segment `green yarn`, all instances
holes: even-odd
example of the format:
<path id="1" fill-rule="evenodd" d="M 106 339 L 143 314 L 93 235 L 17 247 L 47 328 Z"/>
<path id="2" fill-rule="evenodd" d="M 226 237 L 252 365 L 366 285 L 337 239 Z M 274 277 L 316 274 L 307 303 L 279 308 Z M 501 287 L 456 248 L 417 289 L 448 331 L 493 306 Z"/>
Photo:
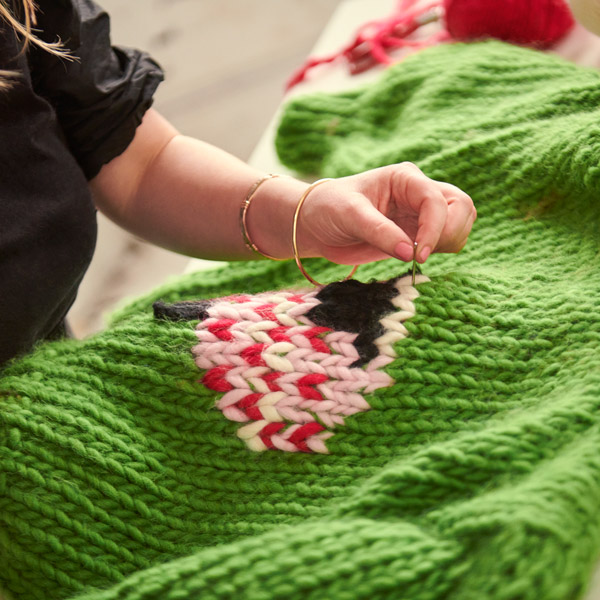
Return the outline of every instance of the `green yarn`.
<path id="1" fill-rule="evenodd" d="M 457 184 L 473 196 L 480 215 L 466 249 L 457 256 L 433 255 L 423 270 L 433 281 L 419 286 L 416 315 L 405 324 L 411 336 L 395 345 L 399 358 L 385 369 L 397 383 L 367 396 L 372 409 L 349 417 L 327 442 L 331 454 L 251 453 L 235 434 L 237 426 L 213 406 L 219 395 L 202 386 L 190 349 L 196 342 L 192 324 L 153 321 L 151 301 L 205 298 L 303 285 L 293 263 L 255 262 L 186 276 L 131 304 L 115 317 L 111 329 L 88 340 L 49 343 L 6 368 L 0 379 L 0 584 L 18 600 L 77 598 L 88 600 L 301 599 L 407 598 L 413 600 L 564 600 L 582 597 L 600 551 L 600 262 L 599 252 L 600 74 L 540 53 L 495 42 L 428 48 L 389 70 L 372 86 L 339 95 L 315 95 L 293 100 L 284 113 L 277 140 L 279 155 L 291 168 L 337 177 L 399 160 L 414 160 L 428 175 Z M 389 279 L 404 269 L 391 260 L 360 267 L 359 279 Z M 321 279 L 343 277 L 348 269 L 317 260 L 306 266 Z"/>

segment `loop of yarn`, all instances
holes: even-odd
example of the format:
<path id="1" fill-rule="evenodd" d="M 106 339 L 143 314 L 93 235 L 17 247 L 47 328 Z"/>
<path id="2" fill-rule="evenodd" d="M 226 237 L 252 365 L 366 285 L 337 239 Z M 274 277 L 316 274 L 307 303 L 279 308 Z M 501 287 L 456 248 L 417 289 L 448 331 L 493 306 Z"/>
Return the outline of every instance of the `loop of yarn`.
<path id="1" fill-rule="evenodd" d="M 399 48 L 411 47 L 417 49 L 447 41 L 467 41 L 488 38 L 495 38 L 517 44 L 542 48 L 550 46 L 560 40 L 574 25 L 573 16 L 565 0 L 504 0 L 500 2 L 493 0 L 433 0 L 424 3 L 417 0 L 400 0 L 396 11 L 386 19 L 368 22 L 361 26 L 352 41 L 339 51 L 331 55 L 319 58 L 311 57 L 291 76 L 286 85 L 288 90 L 305 79 L 308 72 L 316 66 L 343 58 L 347 63 L 351 76 L 360 73 L 377 64 L 390 64 L 395 61 L 389 54 Z M 440 30 L 424 39 L 409 39 L 420 27 L 437 20 L 444 22 Z"/>

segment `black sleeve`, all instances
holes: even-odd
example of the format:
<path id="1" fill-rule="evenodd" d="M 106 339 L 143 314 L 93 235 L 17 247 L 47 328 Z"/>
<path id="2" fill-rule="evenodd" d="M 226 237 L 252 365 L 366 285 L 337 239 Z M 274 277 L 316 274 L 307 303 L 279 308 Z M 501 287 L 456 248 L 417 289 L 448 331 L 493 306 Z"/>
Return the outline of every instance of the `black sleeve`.
<path id="1" fill-rule="evenodd" d="M 152 105 L 152 97 L 163 76 L 160 66 L 145 53 L 137 50 L 112 46 L 110 39 L 110 22 L 107 13 L 91 0 L 40 0 L 37 28 L 43 41 L 54 42 L 58 36 L 76 60 L 68 61 L 36 48 L 30 51 L 30 67 L 35 91 L 50 102 L 54 108 L 70 149 L 88 179 L 94 177 L 103 165 L 124 151 L 131 141 L 144 113 Z"/>

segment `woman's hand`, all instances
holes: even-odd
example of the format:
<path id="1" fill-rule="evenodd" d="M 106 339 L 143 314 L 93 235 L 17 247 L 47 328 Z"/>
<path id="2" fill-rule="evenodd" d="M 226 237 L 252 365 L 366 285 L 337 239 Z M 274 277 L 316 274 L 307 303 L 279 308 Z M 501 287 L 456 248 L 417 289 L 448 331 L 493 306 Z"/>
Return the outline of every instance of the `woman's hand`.
<path id="1" fill-rule="evenodd" d="M 464 247 L 477 214 L 471 198 L 457 187 L 430 179 L 412 163 L 401 163 L 322 183 L 311 191 L 301 210 L 298 227 L 299 247 L 302 255 L 311 256 L 319 255 L 339 264 L 360 264 L 391 257 L 395 257 L 407 262 L 413 259 L 414 240 L 417 242 L 417 260 L 423 264 L 432 252 L 457 253 Z"/>

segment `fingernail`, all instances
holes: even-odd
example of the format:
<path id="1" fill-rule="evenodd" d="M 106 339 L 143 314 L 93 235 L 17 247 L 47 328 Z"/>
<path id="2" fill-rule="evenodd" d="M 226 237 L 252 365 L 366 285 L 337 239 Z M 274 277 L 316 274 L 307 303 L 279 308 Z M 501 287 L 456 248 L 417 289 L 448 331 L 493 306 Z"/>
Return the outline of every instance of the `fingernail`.
<path id="1" fill-rule="evenodd" d="M 413 246 L 406 242 L 399 242 L 395 249 L 395 253 L 398 258 L 406 262 L 413 261 Z"/>
<path id="2" fill-rule="evenodd" d="M 429 256 L 431 252 L 431 250 L 428 246 L 424 246 L 421 250 L 419 254 L 419 260 L 422 264 L 426 261 Z"/>

